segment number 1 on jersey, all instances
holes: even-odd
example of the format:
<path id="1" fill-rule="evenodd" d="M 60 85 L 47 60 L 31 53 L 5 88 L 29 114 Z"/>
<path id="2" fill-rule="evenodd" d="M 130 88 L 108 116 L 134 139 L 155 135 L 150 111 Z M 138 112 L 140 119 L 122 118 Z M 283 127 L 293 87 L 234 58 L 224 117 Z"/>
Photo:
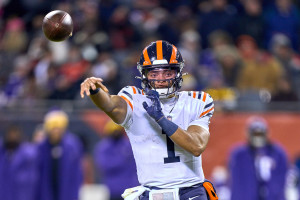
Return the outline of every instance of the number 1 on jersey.
<path id="1" fill-rule="evenodd" d="M 167 147 L 168 157 L 164 158 L 164 164 L 178 162 L 180 162 L 180 158 L 179 156 L 175 156 L 175 146 L 172 140 L 166 135 L 167 145 Z M 162 130 L 162 134 L 165 134 L 164 130 L 163 132 Z"/>

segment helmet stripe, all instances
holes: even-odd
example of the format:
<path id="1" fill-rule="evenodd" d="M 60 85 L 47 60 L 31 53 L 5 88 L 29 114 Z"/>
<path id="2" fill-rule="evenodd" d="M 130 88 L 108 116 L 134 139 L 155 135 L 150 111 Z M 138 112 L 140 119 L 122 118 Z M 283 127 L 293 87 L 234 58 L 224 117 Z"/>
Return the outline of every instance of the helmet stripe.
<path id="1" fill-rule="evenodd" d="M 151 61 L 150 61 L 147 49 L 146 47 L 143 52 L 144 60 L 143 65 L 151 65 Z"/>
<path id="2" fill-rule="evenodd" d="M 170 59 L 170 63 L 168 64 L 175 64 L 179 62 L 176 60 L 177 51 L 177 49 L 173 44 L 172 46 L 172 54 Z"/>
<path id="3" fill-rule="evenodd" d="M 163 53 L 162 44 L 162 40 L 158 40 L 156 43 L 157 56 L 157 60 L 162 60 L 163 58 Z"/>

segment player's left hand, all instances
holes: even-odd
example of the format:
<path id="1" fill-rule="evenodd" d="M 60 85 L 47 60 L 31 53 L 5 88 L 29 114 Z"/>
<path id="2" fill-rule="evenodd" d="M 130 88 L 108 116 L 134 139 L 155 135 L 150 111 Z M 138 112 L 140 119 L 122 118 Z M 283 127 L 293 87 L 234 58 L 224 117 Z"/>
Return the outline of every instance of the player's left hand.
<path id="1" fill-rule="evenodd" d="M 165 115 L 162 112 L 162 110 L 159 99 L 159 95 L 157 91 L 153 90 L 149 90 L 147 91 L 146 92 L 147 98 L 151 99 L 152 103 L 152 105 L 150 106 L 145 102 L 143 102 L 143 106 L 144 108 L 151 117 L 157 121 L 161 119 Z"/>

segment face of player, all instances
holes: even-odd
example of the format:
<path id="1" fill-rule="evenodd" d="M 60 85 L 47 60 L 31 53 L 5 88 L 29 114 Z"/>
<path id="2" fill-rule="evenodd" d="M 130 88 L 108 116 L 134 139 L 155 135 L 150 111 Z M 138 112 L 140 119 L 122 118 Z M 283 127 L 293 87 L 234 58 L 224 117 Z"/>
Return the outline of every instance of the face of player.
<path id="1" fill-rule="evenodd" d="M 176 76 L 176 70 L 166 69 L 156 69 L 152 70 L 147 73 L 147 77 L 152 87 L 157 88 L 167 88 L 172 86 L 174 81 L 171 79 L 174 79 Z"/>

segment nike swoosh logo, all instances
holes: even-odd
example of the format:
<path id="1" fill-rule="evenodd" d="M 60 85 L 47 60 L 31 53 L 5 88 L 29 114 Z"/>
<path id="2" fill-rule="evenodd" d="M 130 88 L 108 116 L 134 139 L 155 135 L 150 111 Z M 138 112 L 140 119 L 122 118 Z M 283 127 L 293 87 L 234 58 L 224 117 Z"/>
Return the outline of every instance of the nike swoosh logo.
<path id="1" fill-rule="evenodd" d="M 199 195 L 191 198 L 188 199 L 191 200 L 195 198 L 201 196 Z"/>

